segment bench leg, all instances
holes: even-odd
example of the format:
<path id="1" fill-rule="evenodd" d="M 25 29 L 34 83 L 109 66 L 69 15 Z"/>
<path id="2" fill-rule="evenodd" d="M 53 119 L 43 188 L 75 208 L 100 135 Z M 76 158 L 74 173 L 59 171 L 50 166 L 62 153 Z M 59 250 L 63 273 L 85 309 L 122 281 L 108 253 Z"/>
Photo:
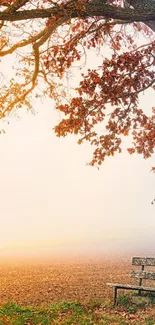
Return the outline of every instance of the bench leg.
<path id="1" fill-rule="evenodd" d="M 139 286 L 142 286 L 142 279 L 140 277 L 139 282 Z M 140 296 L 141 296 L 141 292 L 142 293 L 140 289 L 139 291 L 138 291 Z M 144 266 L 142 266 L 142 272 L 144 270 Z"/>
<path id="2" fill-rule="evenodd" d="M 117 301 L 117 287 L 114 287 L 114 307 L 116 305 Z"/>

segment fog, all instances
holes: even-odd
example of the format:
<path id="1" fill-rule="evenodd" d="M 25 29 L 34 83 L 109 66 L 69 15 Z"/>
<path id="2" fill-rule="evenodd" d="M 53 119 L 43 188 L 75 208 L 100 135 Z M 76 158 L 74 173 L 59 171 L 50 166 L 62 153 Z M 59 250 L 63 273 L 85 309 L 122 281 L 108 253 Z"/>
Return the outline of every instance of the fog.
<path id="1" fill-rule="evenodd" d="M 150 160 L 145 160 L 140 156 L 130 156 L 126 151 L 106 160 L 99 170 L 85 165 L 92 157 L 92 148 L 87 144 L 78 146 L 76 137 L 71 136 L 62 139 L 56 138 L 52 129 L 61 117 L 54 111 L 54 106 L 50 101 L 46 101 L 41 105 L 36 107 L 36 116 L 26 112 L 21 113 L 21 118 L 11 117 L 8 124 L 4 122 L 3 126 L 6 130 L 6 134 L 0 136 L 1 158 L 0 178 L 1 182 L 1 191 L 0 200 L 1 214 L 0 243 L 0 260 L 11 261 L 51 261 L 55 259 L 64 260 L 69 258 L 74 260 L 83 259 L 102 258 L 106 256 L 129 255 L 155 255 L 155 205 L 150 204 L 155 195 L 155 177 L 150 171 L 154 163 L 154 155 Z M 150 101 L 149 93 L 143 98 L 143 106 Z"/>

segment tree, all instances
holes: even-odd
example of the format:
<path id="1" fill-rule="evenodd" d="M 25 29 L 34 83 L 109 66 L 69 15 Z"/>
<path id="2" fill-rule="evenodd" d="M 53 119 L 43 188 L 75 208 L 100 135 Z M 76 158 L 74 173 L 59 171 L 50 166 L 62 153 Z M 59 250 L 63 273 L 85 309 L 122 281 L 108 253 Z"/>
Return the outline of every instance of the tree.
<path id="1" fill-rule="evenodd" d="M 9 84 L 1 85 L 0 104 L 0 118 L 6 117 L 13 109 L 25 106 L 31 108 L 31 95 L 38 97 L 45 95 L 55 99 L 57 109 L 64 113 L 64 119 L 55 127 L 55 131 L 58 136 L 65 136 L 69 133 L 78 134 L 79 138 L 78 142 L 89 141 L 94 147 L 94 154 L 90 165 L 101 164 L 107 156 L 113 155 L 117 152 L 121 152 L 121 144 L 124 136 L 131 135 L 133 139 L 133 146 L 128 149 L 129 153 L 137 152 L 148 158 L 153 154 L 155 146 L 155 108 L 152 108 L 152 114 L 148 114 L 138 107 L 139 101 L 139 94 L 149 88 L 155 89 L 155 42 L 154 38 L 155 26 L 155 0 L 149 0 L 45 0 L 0 0 L 0 37 L 0 57 L 15 55 L 19 65 L 15 67 L 15 77 L 10 79 Z M 64 89 L 63 85 L 60 81 L 75 62 L 79 61 L 92 48 L 104 47 L 105 43 L 109 45 L 112 53 L 110 58 L 104 58 L 102 65 L 95 69 L 89 69 L 76 89 L 76 95 L 69 98 Z M 133 35 L 143 35 L 144 43 L 138 47 Z M 97 126 L 100 122 L 105 128 L 101 135 Z"/>

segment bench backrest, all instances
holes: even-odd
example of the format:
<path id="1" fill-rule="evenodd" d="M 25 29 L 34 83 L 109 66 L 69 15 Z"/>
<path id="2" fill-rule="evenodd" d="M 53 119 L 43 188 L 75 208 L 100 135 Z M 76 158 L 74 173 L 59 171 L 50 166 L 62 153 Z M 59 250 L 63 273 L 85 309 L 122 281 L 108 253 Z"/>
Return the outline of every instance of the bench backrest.
<path id="1" fill-rule="evenodd" d="M 142 284 L 142 280 L 145 279 L 151 280 L 155 280 L 155 272 L 147 270 L 144 271 L 144 267 L 147 266 L 155 266 L 155 258 L 145 257 L 133 257 L 132 261 L 132 265 L 141 266 L 141 270 L 135 271 L 135 270 L 131 272 L 131 277 L 133 277 L 139 279 L 139 286 L 143 285 Z"/>

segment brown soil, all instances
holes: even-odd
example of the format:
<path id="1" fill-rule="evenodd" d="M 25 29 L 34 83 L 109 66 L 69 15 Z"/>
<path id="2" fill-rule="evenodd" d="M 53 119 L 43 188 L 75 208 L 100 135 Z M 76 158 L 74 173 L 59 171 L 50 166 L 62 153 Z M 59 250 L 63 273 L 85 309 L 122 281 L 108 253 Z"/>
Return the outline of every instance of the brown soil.
<path id="1" fill-rule="evenodd" d="M 37 265 L 0 265 L 0 299 L 1 303 L 8 301 L 14 302 L 25 305 L 48 305 L 53 302 L 62 301 L 73 301 L 77 300 L 83 302 L 107 298 L 112 298 L 112 288 L 106 286 L 105 282 L 133 283 L 132 282 L 128 274 L 131 269 L 131 260 L 126 260 L 122 259 L 112 260 L 105 259 L 101 261 L 77 262 L 43 264 Z"/>

